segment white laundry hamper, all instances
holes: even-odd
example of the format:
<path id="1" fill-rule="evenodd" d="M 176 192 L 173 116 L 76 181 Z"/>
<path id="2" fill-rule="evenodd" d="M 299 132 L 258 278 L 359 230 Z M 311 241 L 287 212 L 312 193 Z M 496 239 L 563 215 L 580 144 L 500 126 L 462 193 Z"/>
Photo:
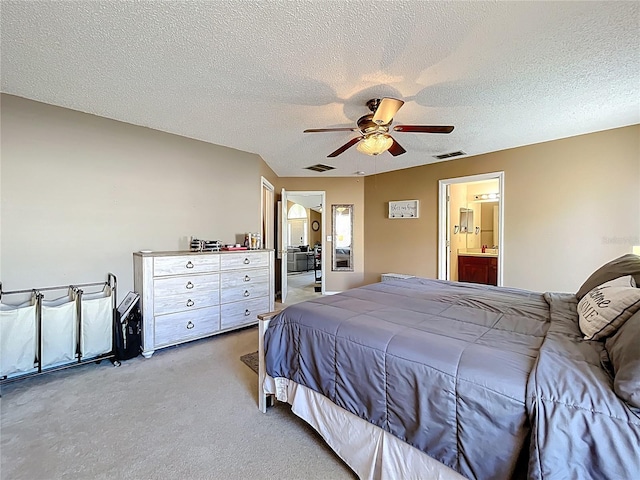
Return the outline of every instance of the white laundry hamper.
<path id="1" fill-rule="evenodd" d="M 42 317 L 41 324 L 41 338 L 42 346 L 41 363 L 42 369 L 70 362 L 76 360 L 77 326 L 77 304 L 75 299 L 70 295 L 52 300 L 42 300 L 41 313 Z"/>
<path id="2" fill-rule="evenodd" d="M 113 312 L 112 291 L 110 287 L 106 287 L 103 292 L 88 294 L 80 294 L 81 313 L 80 332 L 80 352 L 83 359 L 87 359 L 108 353 L 113 350 Z"/>
<path id="3" fill-rule="evenodd" d="M 0 376 L 6 377 L 36 370 L 35 365 L 37 346 L 36 334 L 37 330 L 36 305 L 34 299 L 17 305 L 0 303 Z"/>
<path id="4" fill-rule="evenodd" d="M 114 274 L 108 273 L 107 281 L 34 289 L 5 291 L 0 280 L 0 384 L 31 376 L 92 362 L 100 363 L 104 359 L 111 358 L 116 366 L 120 364 L 115 358 L 114 331 L 117 280 Z M 13 303 L 7 302 L 5 296 L 20 295 Z M 59 295 L 52 300 L 45 298 L 47 294 Z M 31 300 L 25 301 L 27 295 L 31 296 Z"/>

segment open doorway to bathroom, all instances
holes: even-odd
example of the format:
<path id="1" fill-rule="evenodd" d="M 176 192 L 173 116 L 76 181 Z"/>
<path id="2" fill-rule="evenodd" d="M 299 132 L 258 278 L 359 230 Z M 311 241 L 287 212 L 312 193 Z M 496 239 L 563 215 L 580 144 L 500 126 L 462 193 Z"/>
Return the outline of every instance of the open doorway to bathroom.
<path id="1" fill-rule="evenodd" d="M 503 271 L 504 253 L 502 248 L 504 225 L 503 217 L 504 205 L 504 171 L 471 176 L 440 180 L 439 185 L 439 265 L 438 279 L 497 285 L 503 285 Z"/>

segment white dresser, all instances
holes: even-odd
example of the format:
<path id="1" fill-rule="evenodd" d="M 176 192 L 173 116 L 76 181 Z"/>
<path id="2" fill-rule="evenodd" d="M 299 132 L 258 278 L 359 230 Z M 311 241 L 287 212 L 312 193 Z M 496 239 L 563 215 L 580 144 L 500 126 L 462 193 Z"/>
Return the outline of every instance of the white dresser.
<path id="1" fill-rule="evenodd" d="M 274 254 L 270 249 L 211 253 L 171 252 L 134 253 L 134 290 L 141 295 L 143 323 L 143 355 L 148 359 L 155 350 L 257 323 L 257 314 L 272 311 L 274 307 Z"/>

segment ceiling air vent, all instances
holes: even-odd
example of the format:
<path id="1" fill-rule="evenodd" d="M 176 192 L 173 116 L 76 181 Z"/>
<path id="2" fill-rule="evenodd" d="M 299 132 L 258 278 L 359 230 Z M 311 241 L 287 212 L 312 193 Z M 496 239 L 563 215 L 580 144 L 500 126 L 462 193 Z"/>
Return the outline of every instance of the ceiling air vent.
<path id="1" fill-rule="evenodd" d="M 435 155 L 434 158 L 441 159 L 448 159 L 454 157 L 465 155 L 467 154 L 463 151 L 454 151 L 456 152 L 452 152 L 444 154 L 439 155 Z"/>
<path id="2" fill-rule="evenodd" d="M 335 167 L 330 166 L 322 164 L 317 164 L 304 168 L 314 171 L 319 172 L 323 172 L 335 169 Z"/>

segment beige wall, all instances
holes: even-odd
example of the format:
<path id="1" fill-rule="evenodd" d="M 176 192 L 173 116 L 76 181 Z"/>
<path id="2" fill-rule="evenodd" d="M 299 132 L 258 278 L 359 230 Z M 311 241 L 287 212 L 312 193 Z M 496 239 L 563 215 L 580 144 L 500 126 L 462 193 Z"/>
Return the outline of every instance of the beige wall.
<path id="1" fill-rule="evenodd" d="M 437 278 L 438 180 L 491 172 L 504 171 L 504 243 L 501 247 L 504 258 L 504 285 L 531 289 L 575 292 L 590 273 L 600 265 L 622 254 L 631 252 L 631 246 L 640 244 L 640 125 L 617 129 L 483 155 L 444 162 L 367 177 L 365 183 L 365 266 L 365 283 L 378 281 L 380 273 L 395 272 Z M 386 214 L 388 200 L 420 199 L 420 218 L 416 220 L 388 220 Z"/>
<path id="2" fill-rule="evenodd" d="M 323 216 L 325 239 L 325 249 L 329 251 L 331 244 L 326 242 L 326 236 L 331 235 L 331 204 L 354 204 L 354 272 L 331 272 L 330 255 L 324 255 L 326 273 L 325 288 L 326 292 L 336 292 L 363 285 L 365 248 L 364 229 L 365 214 L 364 201 L 364 180 L 360 177 L 338 178 L 319 177 L 280 178 L 280 186 L 289 191 L 326 191 L 326 204 L 323 209 Z"/>
<path id="3" fill-rule="evenodd" d="M 106 280 L 107 271 L 116 273 L 119 283 L 119 298 L 133 288 L 132 267 L 132 252 L 142 249 L 165 250 L 186 250 L 190 235 L 232 243 L 243 240 L 244 232 L 260 230 L 261 174 L 274 184 L 277 178 L 260 156 L 2 94 L 1 189 L 0 277 L 4 290 L 10 290 Z"/>
<path id="4" fill-rule="evenodd" d="M 315 221 L 322 222 L 322 214 L 312 209 L 308 209 L 309 215 L 309 243 L 312 248 L 317 242 L 322 243 L 322 235 L 321 230 L 315 231 L 311 228 L 311 224 Z"/>
<path id="5" fill-rule="evenodd" d="M 640 244 L 640 125 L 368 177 L 278 178 L 259 156 L 2 94 L 2 126 L 0 176 L 0 277 L 6 290 L 102 280 L 110 270 L 119 277 L 121 295 L 132 288 L 132 252 L 141 249 L 166 250 L 187 249 L 189 235 L 232 243 L 242 240 L 246 231 L 260 231 L 260 176 L 266 177 L 275 187 L 277 201 L 282 187 L 290 191 L 327 191 L 324 221 L 325 235 L 331 235 L 330 204 L 354 203 L 354 272 L 332 272 L 327 268 L 326 291 L 338 291 L 379 280 L 380 273 L 395 272 L 437 276 L 437 180 L 505 170 L 505 246 L 505 285 L 542 290 L 574 291 L 594 268 Z M 415 220 L 387 220 L 388 200 L 420 199 L 420 218 Z"/>

